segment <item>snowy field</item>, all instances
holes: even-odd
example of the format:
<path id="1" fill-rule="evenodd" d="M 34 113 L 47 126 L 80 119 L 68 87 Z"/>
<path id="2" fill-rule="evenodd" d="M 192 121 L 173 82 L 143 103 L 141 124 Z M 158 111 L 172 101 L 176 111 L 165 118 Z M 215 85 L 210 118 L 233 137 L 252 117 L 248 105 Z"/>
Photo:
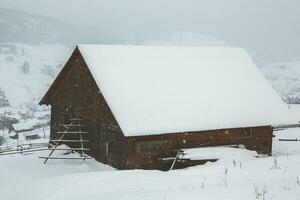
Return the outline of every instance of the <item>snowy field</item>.
<path id="1" fill-rule="evenodd" d="M 0 189 L 1 199 L 10 200 L 16 199 L 29 200 L 51 200 L 68 199 L 77 200 L 86 198 L 90 200 L 97 199 L 107 199 L 138 200 L 145 199 L 150 200 L 159 199 L 163 200 L 170 199 L 174 200 L 189 199 L 226 199 L 230 200 L 251 199 L 282 200 L 280 199 L 299 200 L 300 194 L 300 142 L 280 142 L 279 139 L 300 139 L 300 128 L 294 128 L 275 132 L 276 136 L 273 145 L 273 157 L 259 156 L 254 152 L 243 149 L 235 149 L 227 147 L 205 148 L 190 151 L 191 156 L 198 157 L 208 155 L 214 155 L 221 160 L 216 162 L 181 170 L 176 170 L 167 172 L 139 170 L 119 171 L 92 160 L 50 160 L 45 166 L 38 156 L 45 155 L 50 152 L 41 152 L 23 155 L 0 156 Z M 75 156 L 70 154 L 64 156 Z"/>

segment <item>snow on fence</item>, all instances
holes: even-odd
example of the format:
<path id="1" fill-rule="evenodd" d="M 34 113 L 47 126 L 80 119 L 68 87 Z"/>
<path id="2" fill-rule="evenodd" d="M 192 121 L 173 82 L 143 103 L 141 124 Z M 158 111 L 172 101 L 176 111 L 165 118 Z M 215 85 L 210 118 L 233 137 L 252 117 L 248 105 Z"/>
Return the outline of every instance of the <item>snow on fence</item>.
<path id="1" fill-rule="evenodd" d="M 26 144 L 22 144 L 15 146 L 8 146 L 5 148 L 0 148 L 0 156 L 5 155 L 19 154 L 27 153 L 31 152 L 38 151 L 48 150 L 48 143 L 24 143 Z"/>
<path id="2" fill-rule="evenodd" d="M 291 124 L 283 125 L 279 125 L 273 126 L 274 130 L 273 128 L 274 131 L 279 131 L 285 129 L 291 128 L 295 128 L 300 127 L 300 123 L 295 123 L 297 124 Z"/>

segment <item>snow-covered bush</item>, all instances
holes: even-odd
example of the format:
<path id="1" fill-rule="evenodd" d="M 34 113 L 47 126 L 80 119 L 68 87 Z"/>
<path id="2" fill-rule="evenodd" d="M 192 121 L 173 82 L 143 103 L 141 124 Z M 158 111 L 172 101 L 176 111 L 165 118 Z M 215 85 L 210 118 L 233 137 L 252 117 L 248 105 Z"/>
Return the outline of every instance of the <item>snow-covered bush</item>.
<path id="1" fill-rule="evenodd" d="M 220 174 L 220 182 L 218 184 L 219 188 L 221 186 L 228 187 L 228 177 L 227 179 L 228 171 L 228 167 L 226 166 L 225 165 L 224 174 Z"/>
<path id="2" fill-rule="evenodd" d="M 21 67 L 21 71 L 25 74 L 28 74 L 30 71 L 30 66 L 28 61 L 25 61 Z"/>
<path id="3" fill-rule="evenodd" d="M 272 165 L 271 169 L 281 169 L 278 164 L 277 157 L 275 157 L 277 156 L 273 157 L 273 167 Z"/>
<path id="4" fill-rule="evenodd" d="M 236 167 L 236 162 L 234 159 L 232 160 L 233 162 L 234 167 Z"/>
<path id="5" fill-rule="evenodd" d="M 265 197 L 268 190 L 267 189 L 266 183 L 263 188 L 259 189 L 257 185 L 255 184 L 253 184 L 255 196 L 256 199 L 260 198 L 260 197 L 264 200 L 265 200 Z"/>

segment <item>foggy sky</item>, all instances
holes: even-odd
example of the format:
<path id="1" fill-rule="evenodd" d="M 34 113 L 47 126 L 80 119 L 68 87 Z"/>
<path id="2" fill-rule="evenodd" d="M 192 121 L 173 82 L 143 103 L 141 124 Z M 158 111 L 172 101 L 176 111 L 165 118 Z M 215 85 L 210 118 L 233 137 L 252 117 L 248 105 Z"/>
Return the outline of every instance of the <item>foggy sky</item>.
<path id="1" fill-rule="evenodd" d="M 177 32 L 189 32 L 195 34 L 205 35 L 216 38 L 234 46 L 243 47 L 256 54 L 263 59 L 273 61 L 288 60 L 300 56 L 300 0 L 105 0 L 0 0 L 0 8 L 12 8 L 35 14 L 48 16 L 69 22 L 95 33 L 99 31 L 114 35 L 121 38 L 126 42 L 130 43 L 136 41 L 142 42 L 149 41 L 162 40 Z"/>

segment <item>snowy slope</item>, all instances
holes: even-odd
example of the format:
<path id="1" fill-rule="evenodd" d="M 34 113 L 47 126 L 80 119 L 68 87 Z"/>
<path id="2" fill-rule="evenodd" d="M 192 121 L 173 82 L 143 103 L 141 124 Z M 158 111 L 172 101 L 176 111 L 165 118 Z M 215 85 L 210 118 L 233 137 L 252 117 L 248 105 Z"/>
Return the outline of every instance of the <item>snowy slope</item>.
<path id="1" fill-rule="evenodd" d="M 62 45 L 41 45 L 33 46 L 18 44 L 8 44 L 2 43 L 0 46 L 0 87 L 5 93 L 7 99 L 12 106 L 18 106 L 31 103 L 37 106 L 37 103 L 48 88 L 66 61 L 70 53 L 69 49 Z"/>
<path id="2" fill-rule="evenodd" d="M 291 114 L 295 116 L 298 121 L 300 122 L 300 104 L 295 104 L 288 106 L 291 108 L 289 110 Z"/>
<path id="3" fill-rule="evenodd" d="M 293 61 L 267 64 L 262 66 L 261 69 L 264 74 L 277 92 L 284 98 L 287 103 L 289 102 L 294 103 L 300 103 L 300 59 L 296 59 Z"/>

